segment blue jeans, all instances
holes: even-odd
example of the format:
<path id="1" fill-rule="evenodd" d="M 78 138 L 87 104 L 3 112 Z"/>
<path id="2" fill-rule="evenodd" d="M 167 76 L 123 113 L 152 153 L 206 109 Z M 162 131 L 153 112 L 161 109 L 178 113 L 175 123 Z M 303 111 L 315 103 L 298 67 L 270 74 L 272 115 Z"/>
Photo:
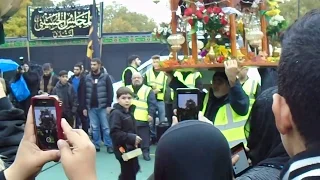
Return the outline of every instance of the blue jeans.
<path id="1" fill-rule="evenodd" d="M 165 105 L 164 101 L 157 101 L 157 112 L 154 116 L 154 119 L 151 125 L 150 124 L 151 137 L 155 137 L 156 135 L 156 117 L 160 118 L 159 119 L 159 123 L 164 122 L 165 122 L 166 113 L 165 112 Z"/>
<path id="2" fill-rule="evenodd" d="M 158 101 L 157 103 L 157 107 L 159 122 L 160 123 L 165 121 L 166 114 L 165 111 L 165 105 L 164 101 Z"/>
<path id="3" fill-rule="evenodd" d="M 101 139 L 100 134 L 101 134 L 100 129 L 102 129 L 103 140 L 106 147 L 112 147 L 112 142 L 109 134 L 110 132 L 109 125 L 107 119 L 107 113 L 105 108 L 93 108 L 87 111 L 90 119 L 90 123 L 92 131 L 92 136 L 93 142 L 97 150 L 98 149 L 100 148 L 100 143 Z"/>

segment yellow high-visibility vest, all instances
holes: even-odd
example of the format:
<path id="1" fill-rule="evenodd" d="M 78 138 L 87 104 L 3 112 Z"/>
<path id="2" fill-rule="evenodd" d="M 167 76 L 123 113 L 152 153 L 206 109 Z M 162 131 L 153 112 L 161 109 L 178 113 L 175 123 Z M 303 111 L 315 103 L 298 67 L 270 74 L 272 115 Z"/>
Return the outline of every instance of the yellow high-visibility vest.
<path id="1" fill-rule="evenodd" d="M 247 79 L 243 85 L 242 86 L 242 87 L 245 92 L 249 97 L 250 103 L 250 105 L 251 107 L 254 102 L 255 100 L 255 95 L 257 90 L 258 82 L 257 80 L 251 79 Z"/>
<path id="2" fill-rule="evenodd" d="M 147 102 L 149 94 L 152 89 L 148 86 L 144 85 L 142 85 L 140 89 L 138 91 L 136 95 L 137 95 L 137 97 L 133 99 L 132 104 L 136 106 L 134 113 L 134 118 L 139 121 L 148 121 L 148 104 Z M 134 92 L 132 85 L 128 85 L 130 86 L 126 86 L 133 92 Z"/>
<path id="3" fill-rule="evenodd" d="M 160 71 L 157 77 L 155 74 L 153 68 L 151 68 L 146 72 L 147 82 L 148 86 L 155 88 L 159 90 L 162 89 L 162 92 L 159 92 L 156 96 L 158 100 L 164 100 L 164 96 L 166 85 L 167 77 L 164 72 Z"/>
<path id="4" fill-rule="evenodd" d="M 125 86 L 125 73 L 128 69 L 129 70 L 133 73 L 132 74 L 136 72 L 138 72 L 137 69 L 131 66 L 129 66 L 123 71 L 122 76 L 122 86 Z"/>
<path id="5" fill-rule="evenodd" d="M 236 113 L 232 108 L 230 104 L 227 104 L 221 107 L 220 107 L 216 115 L 214 123 L 214 126 L 218 128 L 223 134 L 227 140 L 229 144 L 230 148 L 242 142 L 246 145 L 246 139 L 244 131 L 244 126 L 247 120 L 247 115 L 245 116 L 241 116 Z M 206 110 L 209 98 L 209 93 L 207 93 L 204 100 L 203 104 L 203 108 L 201 112 L 204 114 Z"/>
<path id="6" fill-rule="evenodd" d="M 176 71 L 174 74 L 175 78 L 176 76 L 178 80 L 183 83 L 189 88 L 195 88 L 196 80 L 197 78 L 202 77 L 201 73 L 199 72 L 190 73 L 184 80 L 183 77 L 183 76 L 181 72 Z"/>
<path id="7" fill-rule="evenodd" d="M 258 82 L 258 81 L 251 79 L 247 79 L 247 80 L 242 86 L 243 89 L 248 96 L 249 98 L 249 104 L 250 102 L 248 113 L 246 116 L 246 119 L 248 119 L 250 113 L 252 108 L 252 106 L 255 101 L 255 95 L 257 90 Z"/>

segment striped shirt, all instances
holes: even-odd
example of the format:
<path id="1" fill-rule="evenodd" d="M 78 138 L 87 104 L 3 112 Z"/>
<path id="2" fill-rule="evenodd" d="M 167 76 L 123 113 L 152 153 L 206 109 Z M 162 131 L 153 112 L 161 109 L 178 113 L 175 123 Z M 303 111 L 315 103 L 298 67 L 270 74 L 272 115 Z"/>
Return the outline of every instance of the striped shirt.
<path id="1" fill-rule="evenodd" d="M 305 180 L 316 179 L 320 179 L 320 148 L 318 147 L 319 148 L 315 148 L 307 150 L 298 154 L 292 158 L 284 168 L 280 176 L 282 180 Z"/>

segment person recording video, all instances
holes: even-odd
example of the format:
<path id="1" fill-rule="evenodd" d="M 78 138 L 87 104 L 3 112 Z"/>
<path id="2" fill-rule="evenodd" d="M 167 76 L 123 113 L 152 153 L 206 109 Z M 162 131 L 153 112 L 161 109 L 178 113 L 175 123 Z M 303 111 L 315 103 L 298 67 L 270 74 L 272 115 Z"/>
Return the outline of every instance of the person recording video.
<path id="1" fill-rule="evenodd" d="M 18 107 L 24 111 L 26 115 L 30 106 L 31 98 L 31 97 L 37 95 L 39 87 L 40 79 L 37 73 L 30 70 L 29 63 L 25 61 L 23 57 L 21 57 L 19 58 L 20 62 L 20 66 L 18 67 L 16 75 L 14 79 L 13 78 L 13 82 L 19 81 L 21 77 L 23 77 L 26 83 L 26 85 L 30 92 L 30 96 L 24 100 L 17 103 Z"/>
<path id="2" fill-rule="evenodd" d="M 243 131 L 238 131 L 238 129 L 243 129 L 249 114 L 249 97 L 244 91 L 237 77 L 239 73 L 239 68 L 238 64 L 236 60 L 229 60 L 224 62 L 225 68 L 224 72 L 221 71 L 215 72 L 212 78 L 212 83 L 208 93 L 202 91 L 199 96 L 200 100 L 199 108 L 201 113 L 208 119 L 217 127 L 222 131 L 229 143 L 230 147 L 246 141 Z M 169 86 L 173 89 L 183 88 L 187 88 L 187 86 L 171 73 L 167 73 L 170 82 Z"/>

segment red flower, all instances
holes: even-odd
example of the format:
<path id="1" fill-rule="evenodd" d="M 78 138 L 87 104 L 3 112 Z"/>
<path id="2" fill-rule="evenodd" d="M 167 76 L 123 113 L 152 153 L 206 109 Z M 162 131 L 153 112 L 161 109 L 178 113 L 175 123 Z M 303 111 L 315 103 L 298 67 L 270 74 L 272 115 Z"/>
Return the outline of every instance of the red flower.
<path id="1" fill-rule="evenodd" d="M 219 56 L 217 59 L 218 64 L 219 63 L 223 63 L 225 61 L 225 57 L 223 56 Z"/>
<path id="2" fill-rule="evenodd" d="M 223 11 L 222 10 L 220 7 L 219 7 L 213 7 L 213 13 L 218 14 Z"/>
<path id="3" fill-rule="evenodd" d="M 212 7 L 208 7 L 207 10 L 208 14 L 212 14 L 213 12 L 213 8 Z"/>
<path id="4" fill-rule="evenodd" d="M 203 12 L 205 9 L 205 7 L 200 7 L 199 10 L 201 12 Z"/>
<path id="5" fill-rule="evenodd" d="M 190 16 L 194 13 L 193 12 L 192 8 L 187 8 L 186 10 L 185 8 L 184 15 L 186 16 Z"/>
<path id="6" fill-rule="evenodd" d="M 204 24 L 207 24 L 208 23 L 210 19 L 209 16 L 204 16 L 203 18 Z"/>
<path id="7" fill-rule="evenodd" d="M 223 19 L 222 17 L 220 21 L 222 25 L 227 25 L 228 23 L 228 22 L 223 16 Z"/>
<path id="8" fill-rule="evenodd" d="M 196 11 L 195 15 L 196 15 L 198 19 L 202 19 L 203 17 L 203 15 L 201 11 L 199 10 L 197 11 Z"/>
<path id="9" fill-rule="evenodd" d="M 188 22 L 192 27 L 194 24 L 194 20 L 193 19 L 189 19 Z"/>

